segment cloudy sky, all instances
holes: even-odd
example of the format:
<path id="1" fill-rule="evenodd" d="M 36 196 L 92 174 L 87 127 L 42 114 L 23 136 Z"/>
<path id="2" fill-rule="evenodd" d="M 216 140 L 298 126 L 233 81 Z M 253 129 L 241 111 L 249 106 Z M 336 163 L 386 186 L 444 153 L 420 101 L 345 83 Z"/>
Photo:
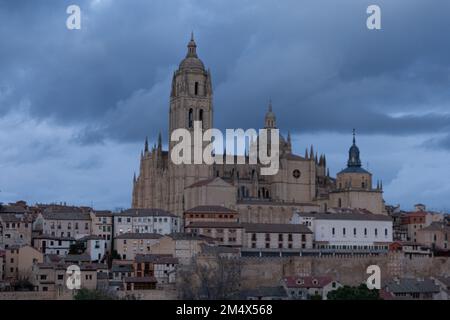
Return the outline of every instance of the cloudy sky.
<path id="1" fill-rule="evenodd" d="M 423 1 L 419 0 L 340 0 L 338 6 L 335 0 L 216 0 L 212 1 L 176 0 L 69 0 L 0 0 L 0 201 L 64 202 L 112 209 L 130 206 L 132 177 L 139 165 L 139 156 L 146 135 L 154 142 L 160 129 L 167 140 L 168 106 L 171 75 L 184 55 L 191 30 L 195 33 L 199 56 L 212 71 L 215 103 L 215 127 L 222 128 L 260 128 L 270 97 L 281 131 L 293 133 L 294 150 L 302 154 L 307 146 L 314 144 L 316 150 L 326 154 L 332 175 L 345 166 L 352 128 L 356 128 L 364 165 L 374 174 L 374 180 L 383 179 L 386 202 L 408 208 L 420 201 L 437 210 L 450 210 L 450 44 L 448 40 L 450 4 L 448 0 Z M 367 30 L 367 7 L 371 4 L 380 5 L 382 14 L 382 30 Z M 71 3 L 81 6 L 81 30 L 68 30 L 66 9 Z"/>

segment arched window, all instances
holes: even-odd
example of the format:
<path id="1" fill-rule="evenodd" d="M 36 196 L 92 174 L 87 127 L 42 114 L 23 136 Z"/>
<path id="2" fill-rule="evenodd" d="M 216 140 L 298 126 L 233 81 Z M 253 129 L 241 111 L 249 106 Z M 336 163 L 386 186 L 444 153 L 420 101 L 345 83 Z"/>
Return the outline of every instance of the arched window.
<path id="1" fill-rule="evenodd" d="M 189 128 L 193 128 L 193 109 L 191 109 L 193 108 L 189 109 L 188 118 L 188 126 Z"/>
<path id="2" fill-rule="evenodd" d="M 195 95 L 198 95 L 198 91 L 199 83 L 197 82 L 195 82 L 195 88 L 194 92 L 195 90 Z"/>
<path id="3" fill-rule="evenodd" d="M 201 121 L 202 122 L 201 125 L 203 129 L 203 109 L 200 109 L 199 112 L 199 121 Z"/>

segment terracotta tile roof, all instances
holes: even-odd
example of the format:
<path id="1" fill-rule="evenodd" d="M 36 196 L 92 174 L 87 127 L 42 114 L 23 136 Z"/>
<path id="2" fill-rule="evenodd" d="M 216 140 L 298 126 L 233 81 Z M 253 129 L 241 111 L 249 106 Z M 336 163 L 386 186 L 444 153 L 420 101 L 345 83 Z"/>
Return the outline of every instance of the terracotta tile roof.
<path id="1" fill-rule="evenodd" d="M 123 233 L 125 234 L 121 234 L 115 237 L 117 239 L 159 239 L 163 237 L 163 235 L 155 233 Z"/>
<path id="2" fill-rule="evenodd" d="M 138 263 L 143 263 L 147 262 L 155 264 L 178 264 L 178 259 L 172 256 L 173 255 L 159 254 L 137 254 L 135 257 L 135 261 Z"/>
<path id="3" fill-rule="evenodd" d="M 336 220 L 348 220 L 369 221 L 367 220 L 374 221 L 392 221 L 391 217 L 386 215 L 376 214 L 361 212 L 353 212 L 351 213 L 296 213 L 302 217 L 312 217 L 317 219 Z"/>
<path id="4" fill-rule="evenodd" d="M 176 215 L 167 211 L 160 209 L 142 209 L 137 208 L 133 209 L 128 209 L 124 211 L 117 213 L 114 214 L 114 216 L 121 217 L 121 216 L 134 217 L 158 216 L 173 217 L 177 217 Z"/>
<path id="5" fill-rule="evenodd" d="M 179 232 L 177 233 L 172 233 L 165 236 L 172 238 L 174 240 L 175 240 L 184 241 L 182 240 L 188 241 L 192 240 L 197 241 L 216 242 L 216 240 L 214 238 L 202 235 L 200 235 L 192 233 Z"/>
<path id="6" fill-rule="evenodd" d="M 91 220 L 89 213 L 85 212 L 69 211 L 67 212 L 45 212 L 41 215 L 43 215 L 44 219 L 49 220 Z"/>
<path id="7" fill-rule="evenodd" d="M 216 180 L 222 180 L 228 184 L 230 184 L 221 178 L 219 177 L 215 177 L 207 179 L 198 181 L 186 187 L 189 188 L 193 188 L 198 187 L 205 186 L 215 181 Z"/>
<path id="8" fill-rule="evenodd" d="M 128 278 L 124 278 L 124 282 L 127 283 L 157 283 L 157 281 L 155 277 L 126 277 Z"/>
<path id="9" fill-rule="evenodd" d="M 184 227 L 187 228 L 227 228 L 238 229 L 243 228 L 242 224 L 241 224 L 237 222 L 225 222 L 217 221 L 219 222 L 213 221 L 195 221 Z"/>
<path id="10" fill-rule="evenodd" d="M 54 240 L 69 241 L 75 241 L 75 238 L 71 237 L 62 237 L 54 236 L 46 234 L 41 234 L 43 235 L 39 235 L 32 238 L 37 239 Z"/>
<path id="11" fill-rule="evenodd" d="M 327 276 L 313 276 L 297 277 L 291 276 L 289 277 L 285 277 L 283 280 L 286 285 L 286 287 L 291 288 L 322 288 L 332 282 L 333 280 L 331 277 Z"/>
<path id="12" fill-rule="evenodd" d="M 245 232 L 250 233 L 294 233 L 311 234 L 312 232 L 308 227 L 302 224 L 275 224 L 253 223 L 242 223 L 242 225 L 245 229 Z"/>
<path id="13" fill-rule="evenodd" d="M 236 211 L 223 206 L 215 205 L 204 205 L 202 206 L 198 206 L 185 211 L 185 213 L 208 213 L 227 214 L 237 214 L 238 212 Z"/>

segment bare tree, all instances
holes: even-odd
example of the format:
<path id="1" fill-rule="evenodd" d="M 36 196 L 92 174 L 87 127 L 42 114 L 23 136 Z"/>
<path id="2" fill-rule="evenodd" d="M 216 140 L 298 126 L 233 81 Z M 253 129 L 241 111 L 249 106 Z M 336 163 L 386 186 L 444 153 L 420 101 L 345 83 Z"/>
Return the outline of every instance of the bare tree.
<path id="1" fill-rule="evenodd" d="M 177 281 L 180 298 L 187 299 L 222 300 L 236 298 L 239 292 L 241 277 L 241 262 L 237 259 L 224 257 L 217 254 L 206 258 L 197 258 L 192 260 L 191 264 L 181 267 L 177 273 Z"/>

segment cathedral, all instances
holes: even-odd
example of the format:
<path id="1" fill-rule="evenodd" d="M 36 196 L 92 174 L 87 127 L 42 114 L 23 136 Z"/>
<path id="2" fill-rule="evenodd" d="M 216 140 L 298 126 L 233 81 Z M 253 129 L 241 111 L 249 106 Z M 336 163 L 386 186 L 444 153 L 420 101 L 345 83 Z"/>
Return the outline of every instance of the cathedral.
<path id="1" fill-rule="evenodd" d="M 338 173 L 336 178 L 331 177 L 327 168 L 326 156 L 315 153 L 312 146 L 303 156 L 293 154 L 290 133 L 286 138 L 279 134 L 279 172 L 274 175 L 260 175 L 260 164 L 249 164 L 249 160 L 242 164 L 212 164 L 173 164 L 169 156 L 175 142 L 169 142 L 167 151 L 163 149 L 161 133 L 156 144 L 150 148 L 146 138 L 144 149 L 141 154 L 139 175 L 133 177 L 132 208 L 157 208 L 166 210 L 181 216 L 183 212 L 200 205 L 220 205 L 238 211 L 242 222 L 280 223 L 288 223 L 294 212 L 320 212 L 354 210 L 366 210 L 376 214 L 386 214 L 380 182 L 373 188 L 372 174 L 362 167 L 354 131 L 353 142 L 349 150 L 347 168 Z M 203 130 L 213 128 L 213 89 L 210 70 L 206 68 L 197 55 L 197 47 L 192 35 L 186 55 L 173 75 L 170 97 L 169 120 L 169 138 L 172 131 L 179 128 L 185 128 L 193 133 L 194 121 L 201 121 Z M 276 116 L 270 102 L 264 118 L 264 129 L 277 129 Z M 245 154 L 237 157 L 249 158 Z"/>

